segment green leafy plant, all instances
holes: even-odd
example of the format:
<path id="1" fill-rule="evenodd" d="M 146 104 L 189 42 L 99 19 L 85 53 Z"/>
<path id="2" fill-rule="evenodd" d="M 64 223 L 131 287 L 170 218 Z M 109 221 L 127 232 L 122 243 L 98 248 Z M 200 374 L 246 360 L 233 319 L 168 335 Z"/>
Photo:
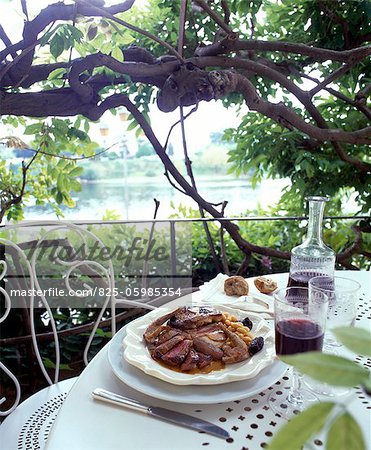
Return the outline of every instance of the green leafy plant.
<path id="1" fill-rule="evenodd" d="M 346 404 L 331 402 L 319 402 L 306 410 L 282 427 L 272 440 L 268 446 L 268 450 L 300 450 L 313 435 L 322 431 L 326 436 L 325 450 L 366 450 L 366 444 L 360 426 L 347 409 Z M 315 352 L 308 352 L 300 354 L 280 357 L 285 363 L 292 365 L 302 373 L 314 379 L 331 385 L 349 387 L 359 385 L 371 396 L 371 381 L 370 372 L 358 364 L 343 357 Z M 339 341 L 352 351 L 365 356 L 371 356 L 371 334 L 369 330 L 353 328 L 338 328 L 332 331 Z"/>

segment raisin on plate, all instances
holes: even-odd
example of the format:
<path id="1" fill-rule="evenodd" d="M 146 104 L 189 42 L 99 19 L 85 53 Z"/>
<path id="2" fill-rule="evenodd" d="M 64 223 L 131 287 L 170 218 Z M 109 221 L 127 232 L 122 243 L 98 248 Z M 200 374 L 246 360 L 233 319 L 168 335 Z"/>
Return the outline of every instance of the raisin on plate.
<path id="1" fill-rule="evenodd" d="M 252 321 L 248 318 L 250 317 L 247 317 L 242 320 L 242 324 L 250 329 L 250 332 L 253 326 L 253 324 Z"/>
<path id="2" fill-rule="evenodd" d="M 249 350 L 249 354 L 252 356 L 259 352 L 263 348 L 264 344 L 264 338 L 260 336 L 253 339 L 250 345 Z"/>

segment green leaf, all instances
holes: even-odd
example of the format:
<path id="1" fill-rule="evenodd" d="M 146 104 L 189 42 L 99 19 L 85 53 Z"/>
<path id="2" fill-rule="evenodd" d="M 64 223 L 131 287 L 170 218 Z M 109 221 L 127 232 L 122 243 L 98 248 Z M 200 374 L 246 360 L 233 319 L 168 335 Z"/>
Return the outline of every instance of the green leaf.
<path id="1" fill-rule="evenodd" d="M 64 39 L 58 34 L 57 34 L 51 39 L 50 44 L 50 51 L 53 57 L 57 59 L 61 54 L 64 50 Z"/>
<path id="2" fill-rule="evenodd" d="M 74 180 L 70 180 L 69 184 L 72 191 L 79 192 L 83 191 L 82 190 L 82 187 L 80 183 L 77 181 L 73 179 Z"/>
<path id="3" fill-rule="evenodd" d="M 63 198 L 63 200 L 64 204 L 70 208 L 74 208 L 76 205 L 75 201 L 68 195 L 64 195 Z"/>
<path id="4" fill-rule="evenodd" d="M 326 450 L 365 450 L 366 447 L 362 432 L 358 424 L 348 412 L 345 412 L 337 417 L 332 424 L 328 432 Z"/>
<path id="5" fill-rule="evenodd" d="M 36 123 L 34 124 L 28 125 L 25 129 L 24 134 L 31 135 L 39 133 L 41 131 L 42 125 L 41 123 Z"/>
<path id="6" fill-rule="evenodd" d="M 91 23 L 88 29 L 87 33 L 87 37 L 89 40 L 93 40 L 96 37 L 98 29 L 96 24 L 95 23 Z"/>
<path id="7" fill-rule="evenodd" d="M 50 73 L 47 79 L 50 80 L 59 79 L 57 78 L 62 78 L 61 76 L 67 72 L 67 69 L 65 68 L 59 68 L 57 69 L 56 69 L 51 72 Z"/>
<path id="8" fill-rule="evenodd" d="M 299 354 L 286 356 L 280 356 L 280 359 L 286 363 L 294 366 L 302 373 L 308 375 L 312 378 L 336 386 L 349 386 L 349 387 L 361 384 L 368 379 L 368 371 L 359 365 L 347 359 L 334 355 L 326 354 L 319 352 L 308 352 Z"/>
<path id="9" fill-rule="evenodd" d="M 64 191 L 66 186 L 65 185 L 65 177 L 64 173 L 59 173 L 57 180 L 57 187 L 60 192 L 62 192 Z"/>
<path id="10" fill-rule="evenodd" d="M 77 28 L 74 26 L 70 26 L 70 32 L 73 37 L 75 41 L 79 42 L 81 41 L 83 37 L 83 33 Z"/>
<path id="11" fill-rule="evenodd" d="M 40 45 L 43 46 L 50 42 L 50 40 L 52 36 L 57 30 L 58 27 L 55 28 L 55 29 L 48 32 L 43 35 L 40 40 Z"/>
<path id="12" fill-rule="evenodd" d="M 344 328 L 338 328 L 331 330 L 338 340 L 348 348 L 354 352 L 366 356 L 371 356 L 371 334 L 369 330 L 365 329 L 348 327 Z"/>
<path id="13" fill-rule="evenodd" d="M 80 175 L 83 171 L 83 167 L 78 166 L 78 167 L 73 168 L 69 173 L 69 176 L 72 177 L 76 177 Z"/>
<path id="14" fill-rule="evenodd" d="M 280 429 L 269 444 L 267 448 L 270 450 L 300 450 L 307 440 L 315 433 L 320 431 L 324 425 L 335 404 L 328 402 L 324 402 L 315 404 L 294 418 Z"/>
<path id="15" fill-rule="evenodd" d="M 117 61 L 122 62 L 123 62 L 124 58 L 123 57 L 123 53 L 119 47 L 116 47 L 112 50 L 111 55 L 111 56 L 117 60 Z"/>
<path id="16" fill-rule="evenodd" d="M 64 199 L 62 193 L 59 191 L 58 191 L 55 197 L 57 203 L 60 204 L 62 203 Z"/>
<path id="17" fill-rule="evenodd" d="M 132 43 L 135 39 L 131 34 L 127 33 L 121 35 L 119 39 L 120 44 L 124 45 L 128 45 Z"/>
<path id="18" fill-rule="evenodd" d="M 135 120 L 134 120 L 128 125 L 127 130 L 128 131 L 130 131 L 134 129 L 138 126 L 139 126 L 138 122 Z"/>

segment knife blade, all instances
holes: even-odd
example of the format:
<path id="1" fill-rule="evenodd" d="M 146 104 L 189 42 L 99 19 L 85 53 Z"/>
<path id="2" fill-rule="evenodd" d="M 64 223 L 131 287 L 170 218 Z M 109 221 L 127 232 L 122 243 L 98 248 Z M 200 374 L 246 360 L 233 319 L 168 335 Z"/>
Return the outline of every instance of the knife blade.
<path id="1" fill-rule="evenodd" d="M 97 400 L 128 408 L 137 411 L 141 412 L 153 417 L 172 423 L 206 433 L 224 439 L 230 437 L 229 433 L 222 428 L 207 421 L 182 413 L 160 407 L 146 405 L 142 404 L 137 401 L 109 391 L 101 388 L 96 388 L 92 393 L 93 398 Z"/>

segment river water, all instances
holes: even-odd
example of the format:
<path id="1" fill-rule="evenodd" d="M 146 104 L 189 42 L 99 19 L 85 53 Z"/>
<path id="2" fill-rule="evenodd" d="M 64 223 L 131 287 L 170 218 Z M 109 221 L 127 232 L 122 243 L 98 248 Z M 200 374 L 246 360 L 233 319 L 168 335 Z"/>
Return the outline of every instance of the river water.
<path id="1" fill-rule="evenodd" d="M 124 181 L 119 179 L 95 182 L 83 183 L 81 192 L 73 196 L 77 206 L 71 209 L 63 207 L 64 218 L 71 220 L 101 220 L 107 210 L 114 211 L 123 219 L 145 219 L 152 218 L 154 210 L 154 197 L 161 202 L 157 218 L 167 218 L 176 211 L 172 208 L 171 203 L 177 208 L 180 204 L 187 207 L 198 207 L 194 201 L 172 187 L 164 176 L 161 181 L 160 177 L 136 177 L 128 179 L 126 187 Z M 253 209 L 259 204 L 263 206 L 271 205 L 279 200 L 281 189 L 288 184 L 288 180 L 264 180 L 256 189 L 252 189 L 251 183 L 245 179 L 239 179 L 229 176 L 204 176 L 197 179 L 199 193 L 209 202 L 217 203 L 227 199 L 228 205 L 225 214 L 231 216 L 247 212 Z M 25 209 L 26 219 L 52 219 L 57 217 L 50 207 L 31 206 Z"/>

